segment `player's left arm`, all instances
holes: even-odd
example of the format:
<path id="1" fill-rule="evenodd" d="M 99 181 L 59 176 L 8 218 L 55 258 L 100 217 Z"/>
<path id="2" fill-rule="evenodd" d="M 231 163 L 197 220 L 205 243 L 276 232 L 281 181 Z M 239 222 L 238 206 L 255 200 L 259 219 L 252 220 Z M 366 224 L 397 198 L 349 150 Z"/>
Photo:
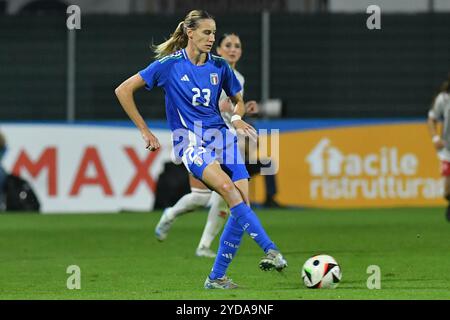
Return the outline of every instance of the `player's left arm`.
<path id="1" fill-rule="evenodd" d="M 436 149 L 439 150 L 445 147 L 445 144 L 440 135 L 438 129 L 438 120 L 436 120 L 433 116 L 429 116 L 427 121 L 428 129 L 431 135 L 433 144 Z"/>
<path id="2" fill-rule="evenodd" d="M 229 97 L 231 101 L 235 106 L 233 111 L 233 115 L 231 118 L 231 123 L 235 128 L 237 132 L 243 133 L 247 135 L 251 138 L 255 140 L 257 139 L 257 133 L 255 129 L 250 125 L 243 120 L 242 119 L 246 112 L 246 109 L 241 93 L 238 93 L 234 96 Z"/>

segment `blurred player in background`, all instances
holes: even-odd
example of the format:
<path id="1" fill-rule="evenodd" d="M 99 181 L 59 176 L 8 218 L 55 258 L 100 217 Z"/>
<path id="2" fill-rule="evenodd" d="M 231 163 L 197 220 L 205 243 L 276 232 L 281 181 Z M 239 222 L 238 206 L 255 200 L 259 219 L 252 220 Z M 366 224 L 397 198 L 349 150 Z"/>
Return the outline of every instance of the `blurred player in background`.
<path id="1" fill-rule="evenodd" d="M 211 189 L 219 193 L 225 200 L 230 208 L 230 215 L 221 236 L 217 255 L 211 272 L 204 282 L 205 289 L 232 289 L 238 286 L 226 276 L 226 272 L 239 247 L 244 232 L 248 233 L 265 253 L 259 264 L 262 270 L 276 270 L 280 271 L 286 267 L 287 263 L 272 240 L 268 236 L 257 216 L 249 206 L 248 193 L 248 174 L 237 146 L 237 138 L 229 130 L 220 114 L 219 107 L 219 98 L 223 88 L 235 106 L 231 122 L 236 130 L 256 139 L 256 130 L 241 119 L 245 112 L 245 106 L 240 92 L 242 88 L 238 80 L 226 61 L 210 54 L 215 38 L 216 27 L 214 19 L 205 11 L 194 10 L 188 14 L 168 40 L 157 46 L 155 50 L 158 60 L 125 81 L 114 90 L 124 110 L 139 129 L 148 149 L 153 152 L 161 147 L 158 139 L 152 134 L 137 108 L 134 99 L 134 91 L 145 86 L 149 91 L 155 86 L 164 87 L 166 99 L 166 115 L 173 135 L 174 153 L 176 157 L 181 157 L 187 170 Z M 212 129 L 220 135 L 213 141 L 221 140 L 222 144 L 217 148 L 205 142 L 205 129 Z"/>
<path id="2" fill-rule="evenodd" d="M 433 144 L 437 151 L 438 156 L 441 162 L 441 174 L 445 177 L 444 193 L 444 197 L 449 203 L 446 212 L 447 221 L 450 221 L 450 98 L 449 94 L 450 90 L 450 72 L 448 78 L 441 86 L 439 93 L 436 96 L 433 101 L 431 109 L 428 114 L 428 127 L 432 137 Z M 442 134 L 439 134 L 438 127 L 438 122 L 441 122 L 443 127 Z"/>
<path id="3" fill-rule="evenodd" d="M 6 140 L 1 131 L 0 133 L 0 211 L 4 211 L 6 207 L 5 202 L 5 187 L 7 175 L 2 165 L 2 160 L 7 149 Z"/>

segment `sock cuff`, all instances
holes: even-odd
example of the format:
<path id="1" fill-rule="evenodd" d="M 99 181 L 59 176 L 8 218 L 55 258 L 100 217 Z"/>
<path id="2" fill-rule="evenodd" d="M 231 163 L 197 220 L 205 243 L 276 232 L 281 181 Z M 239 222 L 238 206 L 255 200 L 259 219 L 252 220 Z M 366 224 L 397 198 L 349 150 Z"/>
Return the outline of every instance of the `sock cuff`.
<path id="1" fill-rule="evenodd" d="M 245 202 L 245 201 L 240 202 L 242 203 L 238 203 L 238 204 L 231 208 L 230 209 L 231 213 L 243 210 L 246 207 L 248 207 L 246 203 Z"/>

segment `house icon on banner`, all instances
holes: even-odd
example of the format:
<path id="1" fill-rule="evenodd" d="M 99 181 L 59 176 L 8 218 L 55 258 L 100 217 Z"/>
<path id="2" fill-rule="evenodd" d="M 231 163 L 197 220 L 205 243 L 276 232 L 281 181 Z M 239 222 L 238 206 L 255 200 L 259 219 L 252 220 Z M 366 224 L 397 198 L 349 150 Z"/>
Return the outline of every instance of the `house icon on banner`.
<path id="1" fill-rule="evenodd" d="M 310 174 L 313 176 L 322 176 L 326 175 L 331 176 L 337 176 L 341 175 L 342 171 L 342 166 L 344 159 L 342 152 L 338 149 L 332 146 L 331 145 L 331 141 L 327 138 L 322 138 L 319 142 L 309 154 L 306 158 L 306 162 L 308 162 L 310 167 Z"/>

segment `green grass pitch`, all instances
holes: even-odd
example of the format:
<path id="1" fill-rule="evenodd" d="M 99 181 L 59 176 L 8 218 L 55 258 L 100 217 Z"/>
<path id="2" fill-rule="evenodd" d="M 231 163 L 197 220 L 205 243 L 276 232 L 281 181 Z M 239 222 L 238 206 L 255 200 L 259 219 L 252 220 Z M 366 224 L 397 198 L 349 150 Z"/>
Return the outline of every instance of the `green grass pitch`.
<path id="1" fill-rule="evenodd" d="M 142 213 L 65 215 L 0 214 L 0 299 L 199 299 L 271 299 L 450 299 L 450 223 L 445 221 L 443 208 L 404 208 L 398 209 L 346 210 L 256 210 L 270 236 L 282 250 L 290 265 L 281 275 L 275 271 L 266 273 L 257 269 L 262 252 L 247 234 L 227 274 L 241 287 L 233 291 L 203 290 L 203 283 L 213 264 L 213 259 L 195 257 L 194 252 L 206 219 L 206 210 L 181 216 L 175 223 L 167 240 L 161 244 L 154 238 L 153 230 L 162 212 Z M 300 275 L 300 269 L 305 260 L 315 253 L 324 253 L 334 256 L 341 266 L 344 276 L 338 288 L 333 290 L 304 288 Z M 65 284 L 70 274 L 66 273 L 68 265 L 78 265 L 81 269 L 81 290 L 68 290 Z M 381 289 L 369 290 L 366 285 L 369 275 L 366 270 L 370 264 L 381 268 Z M 217 238 L 213 246 L 217 249 Z"/>

